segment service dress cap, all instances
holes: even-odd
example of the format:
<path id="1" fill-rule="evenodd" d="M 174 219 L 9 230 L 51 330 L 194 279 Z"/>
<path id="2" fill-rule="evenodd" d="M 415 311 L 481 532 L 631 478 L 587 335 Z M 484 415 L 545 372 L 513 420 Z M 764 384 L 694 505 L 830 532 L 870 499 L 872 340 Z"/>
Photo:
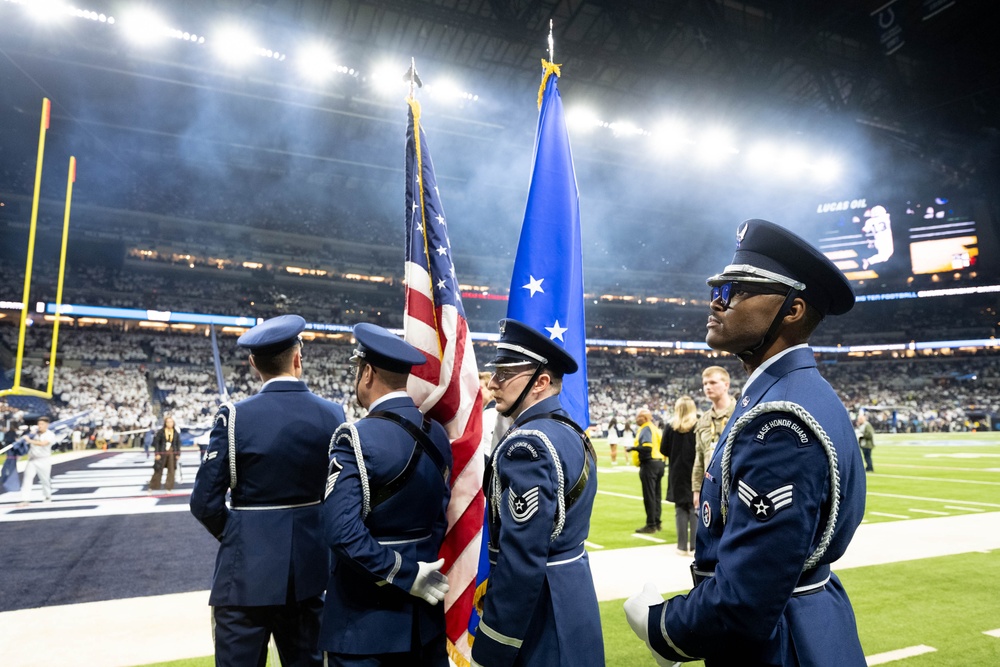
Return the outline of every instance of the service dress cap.
<path id="1" fill-rule="evenodd" d="M 826 256 L 802 238 L 782 227 L 766 220 L 752 219 L 742 223 L 737 230 L 737 247 L 731 264 L 721 273 L 710 277 L 707 282 L 713 287 L 729 281 L 749 281 L 778 283 L 800 291 L 804 300 L 823 314 L 841 315 L 849 311 L 855 303 L 855 295 L 846 277 Z"/>
<path id="2" fill-rule="evenodd" d="M 268 319 L 245 332 L 239 337 L 237 344 L 241 347 L 249 349 L 252 354 L 259 355 L 277 354 L 284 351 L 300 340 L 299 335 L 306 327 L 306 322 L 302 316 L 287 314 Z"/>
<path id="3" fill-rule="evenodd" d="M 357 343 L 351 361 L 357 361 L 361 359 L 375 367 L 384 369 L 390 372 L 409 373 L 412 366 L 426 364 L 426 358 L 423 353 L 413 346 L 381 326 L 368 323 L 360 323 L 354 326 L 353 332 Z"/>
<path id="4" fill-rule="evenodd" d="M 500 338 L 496 346 L 496 355 L 493 361 L 486 365 L 498 368 L 529 364 L 541 364 L 559 375 L 574 374 L 578 369 L 578 363 L 564 348 L 553 341 L 546 335 L 519 321 L 508 318 L 500 321 Z"/>

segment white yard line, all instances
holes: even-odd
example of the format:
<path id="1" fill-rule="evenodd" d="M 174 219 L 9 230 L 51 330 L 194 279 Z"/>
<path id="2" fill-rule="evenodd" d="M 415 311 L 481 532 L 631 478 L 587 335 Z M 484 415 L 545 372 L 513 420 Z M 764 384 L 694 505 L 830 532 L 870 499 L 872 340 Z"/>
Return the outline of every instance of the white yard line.
<path id="1" fill-rule="evenodd" d="M 881 653 L 866 657 L 866 662 L 868 666 L 878 665 L 909 658 L 928 653 L 934 652 L 938 649 L 924 645 L 918 645 Z"/>
<path id="2" fill-rule="evenodd" d="M 918 513 L 934 515 L 941 516 L 948 516 L 951 514 L 947 512 L 936 511 L 932 510 L 926 510 L 913 508 L 909 508 L 908 511 Z"/>
<path id="3" fill-rule="evenodd" d="M 874 516 L 879 516 L 891 518 L 902 519 L 908 519 L 911 517 L 904 515 L 900 515 L 880 512 L 872 511 L 867 513 Z"/>
<path id="4" fill-rule="evenodd" d="M 1000 486 L 1000 481 L 992 481 L 970 480 L 958 478 L 948 478 L 926 477 L 903 475 L 898 475 L 878 474 L 878 478 L 894 479 L 915 480 L 946 483 L 951 484 L 966 484 L 983 485 Z"/>
<path id="5" fill-rule="evenodd" d="M 993 637 L 998 638 L 1000 638 L 1000 629 L 994 629 L 996 630 L 984 631 L 983 634 Z"/>
<path id="6" fill-rule="evenodd" d="M 596 544 L 588 541 L 585 541 L 584 545 L 585 543 L 586 548 L 591 549 L 602 549 L 605 548 L 601 545 Z"/>
<path id="7" fill-rule="evenodd" d="M 880 462 L 880 467 L 893 468 L 924 469 L 939 472 L 965 472 L 980 473 L 986 471 L 995 471 L 994 469 L 984 468 L 972 468 L 946 467 L 927 465 L 921 465 L 894 463 L 886 463 Z"/>
<path id="8" fill-rule="evenodd" d="M 950 499 L 894 494 L 874 492 L 868 492 L 868 496 L 872 496 L 921 501 L 926 501 L 944 503 L 952 503 L 972 505 L 984 507 L 1000 508 L 1000 504 L 996 503 Z"/>
<path id="9" fill-rule="evenodd" d="M 950 509 L 969 512 L 982 512 L 987 511 L 982 509 L 976 508 L 965 507 L 949 505 L 944 505 L 945 509 Z"/>
<path id="10" fill-rule="evenodd" d="M 632 536 L 633 537 L 653 542 L 661 544 L 665 544 L 666 540 L 658 538 L 653 537 L 649 535 L 643 534 L 633 533 Z"/>

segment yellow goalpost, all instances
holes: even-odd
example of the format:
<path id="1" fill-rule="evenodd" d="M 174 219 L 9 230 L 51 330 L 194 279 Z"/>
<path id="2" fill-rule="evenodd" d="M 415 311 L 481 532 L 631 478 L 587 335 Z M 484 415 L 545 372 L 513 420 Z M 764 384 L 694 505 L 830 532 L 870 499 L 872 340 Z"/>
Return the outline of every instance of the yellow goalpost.
<path id="1" fill-rule="evenodd" d="M 0 390 L 0 396 L 10 395 L 31 396 L 47 399 L 52 399 L 59 327 L 61 319 L 62 294 L 66 259 L 72 190 L 76 175 L 76 159 L 72 155 L 69 160 L 63 228 L 52 339 L 49 357 L 49 370 L 46 392 L 21 386 L 26 328 L 27 324 L 39 201 L 45 140 L 51 113 L 51 104 L 49 98 L 43 98 L 35 178 L 22 302 L 22 307 L 18 338 L 14 380 L 12 389 Z"/>

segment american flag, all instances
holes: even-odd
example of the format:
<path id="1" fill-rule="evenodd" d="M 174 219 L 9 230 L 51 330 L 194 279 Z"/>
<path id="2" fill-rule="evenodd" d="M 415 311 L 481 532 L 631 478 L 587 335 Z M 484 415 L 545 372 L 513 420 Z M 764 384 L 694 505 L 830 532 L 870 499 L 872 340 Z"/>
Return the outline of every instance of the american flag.
<path id="1" fill-rule="evenodd" d="M 440 554 L 445 559 L 444 572 L 449 577 L 450 590 L 445 599 L 445 607 L 449 654 L 454 663 L 463 667 L 470 664 L 471 648 L 468 635 L 468 625 L 474 596 L 484 515 L 484 499 L 482 488 L 484 457 L 479 450 L 482 428 L 482 411 L 478 370 L 453 263 L 446 219 L 424 133 L 420 126 L 420 107 L 415 99 L 409 98 L 409 119 L 406 138 L 406 241 L 404 339 L 426 354 L 427 364 L 414 367 L 408 385 L 408 391 L 422 411 L 444 425 L 452 442 L 453 468 L 451 476 L 452 494 L 448 510 L 448 528 Z"/>

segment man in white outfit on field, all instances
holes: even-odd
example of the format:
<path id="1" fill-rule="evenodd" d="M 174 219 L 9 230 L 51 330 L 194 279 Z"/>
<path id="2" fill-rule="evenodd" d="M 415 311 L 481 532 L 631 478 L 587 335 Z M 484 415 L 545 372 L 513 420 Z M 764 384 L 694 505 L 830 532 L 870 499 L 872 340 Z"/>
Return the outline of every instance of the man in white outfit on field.
<path id="1" fill-rule="evenodd" d="M 18 506 L 26 506 L 30 503 L 31 491 L 36 473 L 43 489 L 44 502 L 50 502 L 52 495 L 51 472 L 51 461 L 52 447 L 56 439 L 55 434 L 49 430 L 49 417 L 43 416 L 38 419 L 36 434 L 25 437 L 30 445 L 27 465 L 24 472 L 22 487 L 22 501 Z"/>

